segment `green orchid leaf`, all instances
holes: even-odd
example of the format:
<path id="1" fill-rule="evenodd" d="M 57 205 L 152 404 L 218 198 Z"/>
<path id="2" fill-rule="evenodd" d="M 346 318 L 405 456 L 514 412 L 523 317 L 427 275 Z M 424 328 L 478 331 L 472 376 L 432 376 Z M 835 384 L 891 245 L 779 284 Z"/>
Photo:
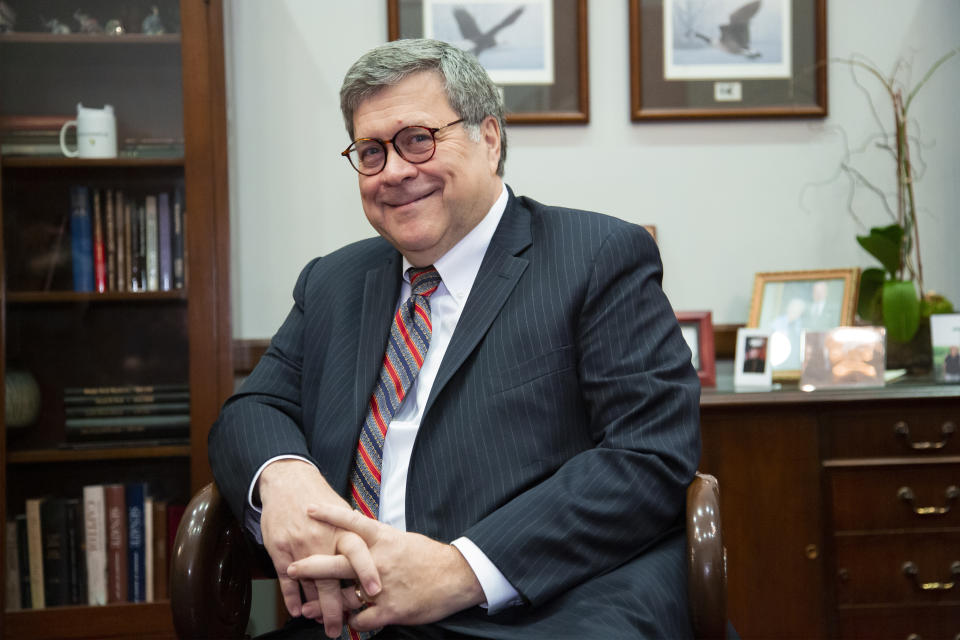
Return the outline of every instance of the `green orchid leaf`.
<path id="1" fill-rule="evenodd" d="M 878 268 L 869 268 L 862 271 L 859 289 L 857 312 L 862 319 L 879 324 L 882 320 L 882 308 L 881 304 L 883 284 L 885 279 L 885 270 Z"/>
<path id="2" fill-rule="evenodd" d="M 906 342 L 913 338 L 919 326 L 920 314 L 920 301 L 913 281 L 898 281 L 892 280 L 884 282 L 882 290 L 882 301 L 883 321 L 888 333 L 888 337 L 899 342 Z"/>
<path id="3" fill-rule="evenodd" d="M 900 260 L 904 231 L 900 225 L 895 224 L 885 227 L 872 227 L 868 236 L 857 236 L 857 241 L 867 252 L 880 261 L 886 271 L 892 275 L 896 274 L 900 267 Z"/>

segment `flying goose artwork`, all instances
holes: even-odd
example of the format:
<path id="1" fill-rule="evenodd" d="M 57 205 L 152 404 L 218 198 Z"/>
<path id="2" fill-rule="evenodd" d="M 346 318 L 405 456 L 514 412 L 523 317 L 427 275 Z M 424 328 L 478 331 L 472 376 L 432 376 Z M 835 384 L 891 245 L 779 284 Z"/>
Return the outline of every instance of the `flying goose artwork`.
<path id="1" fill-rule="evenodd" d="M 745 4 L 730 14 L 728 24 L 719 26 L 720 38 L 711 38 L 698 32 L 692 34 L 707 42 L 714 47 L 732 54 L 744 56 L 751 59 L 760 57 L 761 53 L 750 48 L 750 21 L 760 8 L 761 0 L 755 0 Z"/>
<path id="2" fill-rule="evenodd" d="M 453 13 L 463 38 L 472 42 L 474 46 L 471 53 L 478 56 L 484 51 L 497 45 L 496 34 L 503 29 L 515 22 L 524 11 L 524 7 L 520 6 L 512 12 L 498 24 L 485 32 L 480 30 L 475 19 L 471 13 L 462 7 L 454 8 Z"/>

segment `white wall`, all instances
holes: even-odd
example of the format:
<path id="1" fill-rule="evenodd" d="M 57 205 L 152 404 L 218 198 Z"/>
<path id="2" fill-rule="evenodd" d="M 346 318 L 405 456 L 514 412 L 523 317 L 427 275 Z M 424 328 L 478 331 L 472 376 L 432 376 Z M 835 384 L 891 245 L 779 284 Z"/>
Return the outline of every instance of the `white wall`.
<path id="1" fill-rule="evenodd" d="M 662 123 L 629 122 L 628 13 L 626 0 L 589 0 L 590 124 L 585 126 L 511 126 L 506 179 L 515 191 L 548 203 L 590 209 L 657 226 L 665 270 L 664 286 L 676 310 L 712 309 L 715 323 L 746 322 L 754 272 L 873 265 L 853 239 L 860 229 L 845 209 L 846 189 L 843 182 L 806 191 L 805 209 L 799 201 L 805 185 L 831 177 L 842 154 L 842 141 L 835 129 L 842 126 L 854 146 L 874 131 L 867 103 L 843 66 L 829 67 L 829 118 L 822 120 Z M 237 0 L 227 4 L 226 26 L 229 117 L 233 332 L 237 338 L 270 337 L 288 311 L 295 277 L 306 260 L 373 233 L 361 211 L 354 172 L 338 154 L 348 143 L 338 108 L 338 87 L 347 68 L 362 52 L 386 40 L 385 0 Z M 921 126 L 927 172 L 917 186 L 926 284 L 960 303 L 960 137 L 957 114 L 960 95 L 960 55 L 938 72 L 911 109 Z M 960 3 L 956 0 L 828 0 L 828 50 L 834 58 L 861 52 L 888 70 L 897 56 L 913 56 L 916 78 L 941 54 L 959 45 Z M 864 222 L 885 225 L 885 215 L 863 198 Z M 598 159 L 622 155 L 625 148 L 633 160 L 629 166 L 604 166 Z M 893 177 L 893 163 L 883 164 L 878 155 L 874 167 Z"/>

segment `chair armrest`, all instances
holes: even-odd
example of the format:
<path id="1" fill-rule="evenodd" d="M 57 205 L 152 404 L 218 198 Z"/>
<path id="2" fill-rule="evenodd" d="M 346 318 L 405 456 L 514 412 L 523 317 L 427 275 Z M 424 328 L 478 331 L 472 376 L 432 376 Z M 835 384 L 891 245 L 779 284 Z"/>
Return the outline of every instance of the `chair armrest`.
<path id="1" fill-rule="evenodd" d="M 723 543 L 718 484 L 715 476 L 698 473 L 687 491 L 687 512 L 686 516 L 687 532 L 689 602 L 695 638 L 725 638 L 727 621 L 726 607 L 727 581 L 726 551 Z"/>
<path id="2" fill-rule="evenodd" d="M 179 638 L 243 638 L 249 617 L 251 601 L 251 562 L 250 551 L 242 529 L 214 484 L 210 483 L 201 489 L 190 502 L 179 525 L 173 550 L 170 583 L 171 603 L 176 631 Z"/>

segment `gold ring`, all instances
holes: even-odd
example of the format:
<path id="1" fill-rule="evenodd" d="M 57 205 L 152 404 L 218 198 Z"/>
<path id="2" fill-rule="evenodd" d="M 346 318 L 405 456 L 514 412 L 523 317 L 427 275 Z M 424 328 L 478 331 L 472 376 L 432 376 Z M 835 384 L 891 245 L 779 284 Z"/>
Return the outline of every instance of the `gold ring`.
<path id="1" fill-rule="evenodd" d="M 370 604 L 370 602 L 363 592 L 359 584 L 355 584 L 355 594 L 357 598 L 363 605 Z"/>

